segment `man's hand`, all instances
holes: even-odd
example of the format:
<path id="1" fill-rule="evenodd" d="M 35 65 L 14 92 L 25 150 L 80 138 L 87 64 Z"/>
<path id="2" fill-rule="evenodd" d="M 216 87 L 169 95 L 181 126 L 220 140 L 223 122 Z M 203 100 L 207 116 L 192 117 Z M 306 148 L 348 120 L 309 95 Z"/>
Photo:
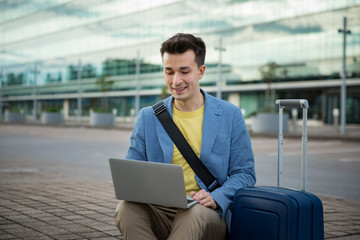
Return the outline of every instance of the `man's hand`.
<path id="1" fill-rule="evenodd" d="M 218 205 L 214 200 L 210 194 L 211 193 L 207 192 L 203 189 L 196 193 L 197 192 L 193 192 L 195 191 L 190 192 L 190 196 L 195 200 L 199 202 L 199 204 L 204 205 L 202 206 L 208 207 L 214 209 L 215 209 L 219 206 Z"/>

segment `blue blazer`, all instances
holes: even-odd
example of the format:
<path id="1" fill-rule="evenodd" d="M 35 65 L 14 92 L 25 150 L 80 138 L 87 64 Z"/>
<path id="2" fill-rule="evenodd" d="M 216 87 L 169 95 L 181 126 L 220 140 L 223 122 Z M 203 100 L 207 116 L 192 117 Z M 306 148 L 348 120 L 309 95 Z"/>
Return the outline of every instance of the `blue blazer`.
<path id="1" fill-rule="evenodd" d="M 212 197 L 217 202 L 221 209 L 219 212 L 226 220 L 229 226 L 231 215 L 230 210 L 234 194 L 240 188 L 252 186 L 255 184 L 256 180 L 254 168 L 254 158 L 249 135 L 245 123 L 244 119 L 239 108 L 230 103 L 214 97 L 201 90 L 205 97 L 202 140 L 200 159 L 222 186 L 211 193 Z M 151 106 L 142 109 L 139 113 L 130 141 L 130 146 L 126 158 L 128 159 L 167 163 L 171 163 L 173 154 L 174 145 L 172 141 L 156 116 L 154 114 Z M 172 107 L 173 97 L 171 96 L 163 101 L 171 116 L 172 116 Z M 196 176 L 196 179 L 201 189 L 208 190 L 204 183 Z"/>

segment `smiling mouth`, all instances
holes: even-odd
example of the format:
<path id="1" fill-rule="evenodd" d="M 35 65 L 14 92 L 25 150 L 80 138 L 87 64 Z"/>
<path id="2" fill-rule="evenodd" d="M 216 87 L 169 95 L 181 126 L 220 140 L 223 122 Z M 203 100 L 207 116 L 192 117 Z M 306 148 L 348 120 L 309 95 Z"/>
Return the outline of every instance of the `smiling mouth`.
<path id="1" fill-rule="evenodd" d="M 180 92 L 186 89 L 186 86 L 182 87 L 172 88 L 174 91 L 179 92 Z"/>

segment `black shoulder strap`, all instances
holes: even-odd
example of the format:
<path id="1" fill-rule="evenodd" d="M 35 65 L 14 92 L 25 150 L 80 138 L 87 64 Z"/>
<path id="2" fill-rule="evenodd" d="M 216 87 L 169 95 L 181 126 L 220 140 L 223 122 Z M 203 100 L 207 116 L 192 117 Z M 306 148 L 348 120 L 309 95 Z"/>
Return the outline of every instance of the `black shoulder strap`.
<path id="1" fill-rule="evenodd" d="M 162 124 L 164 128 L 168 134 L 179 150 L 182 155 L 200 179 L 203 181 L 210 191 L 212 191 L 221 186 L 216 179 L 204 165 L 197 156 L 180 131 L 172 119 L 163 102 L 162 101 L 152 106 L 154 113 Z"/>

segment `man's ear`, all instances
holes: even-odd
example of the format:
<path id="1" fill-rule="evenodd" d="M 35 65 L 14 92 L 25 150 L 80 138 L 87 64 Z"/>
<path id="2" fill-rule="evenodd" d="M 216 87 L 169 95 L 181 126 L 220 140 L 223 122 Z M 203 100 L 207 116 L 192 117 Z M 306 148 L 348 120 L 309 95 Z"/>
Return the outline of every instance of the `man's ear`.
<path id="1" fill-rule="evenodd" d="M 205 64 L 204 66 L 203 64 L 201 67 L 200 65 L 199 72 L 199 80 L 202 79 L 202 78 L 204 75 L 206 68 Z"/>

